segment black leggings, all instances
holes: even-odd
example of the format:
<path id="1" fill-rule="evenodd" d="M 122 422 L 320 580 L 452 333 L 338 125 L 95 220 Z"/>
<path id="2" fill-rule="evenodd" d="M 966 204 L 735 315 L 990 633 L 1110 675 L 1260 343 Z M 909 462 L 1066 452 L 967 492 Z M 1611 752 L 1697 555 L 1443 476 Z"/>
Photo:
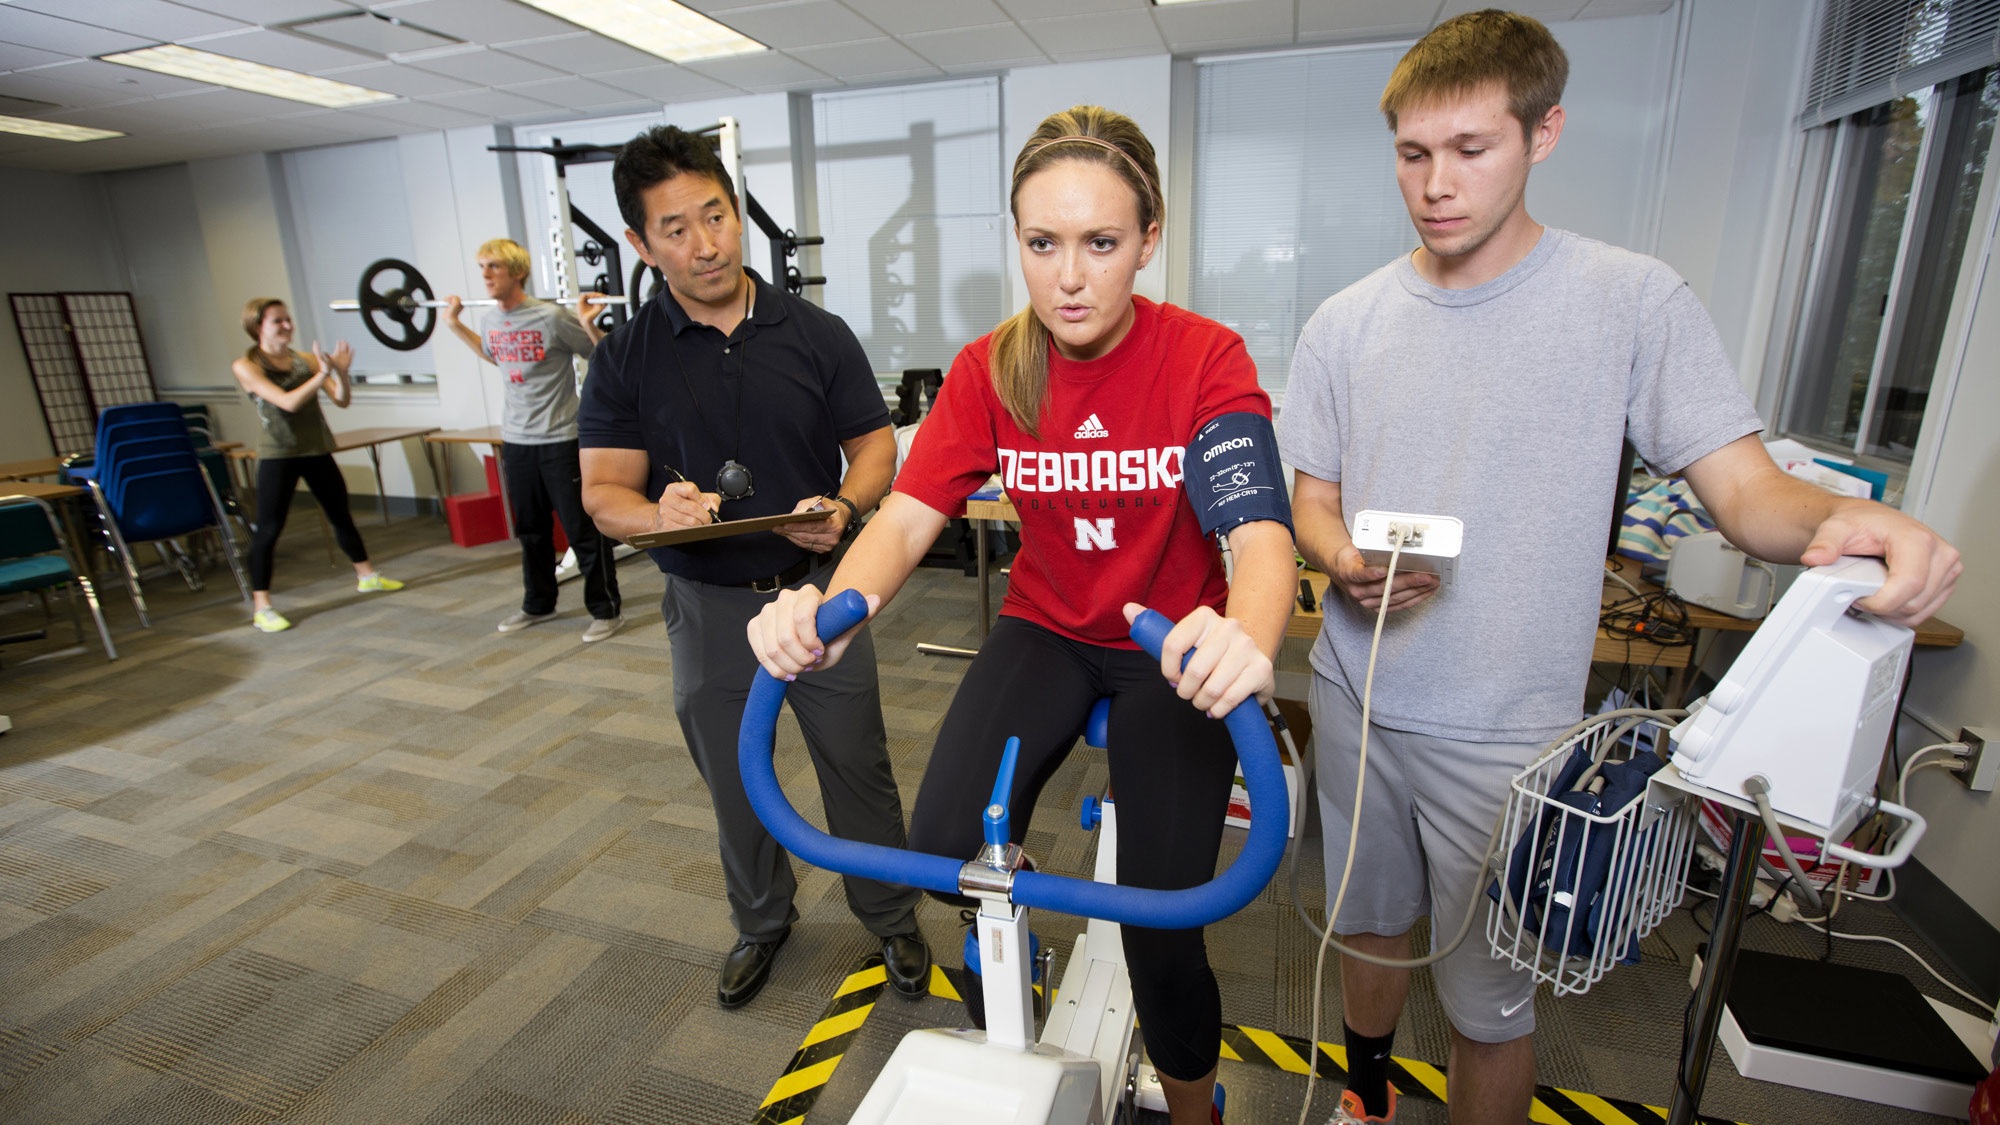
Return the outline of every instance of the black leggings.
<path id="1" fill-rule="evenodd" d="M 261 459 L 258 463 L 256 528 L 248 558 L 252 590 L 270 590 L 276 542 L 283 531 L 297 483 L 303 479 L 324 513 L 344 554 L 355 563 L 367 562 L 367 551 L 351 516 L 344 479 L 332 455 Z"/>
<path id="2" fill-rule="evenodd" d="M 913 851 L 971 858 L 982 843 L 981 811 L 990 797 L 1006 738 L 1022 739 L 1010 807 L 1014 842 L 1025 839 L 1037 796 L 1076 743 L 1095 700 L 1111 695 L 1108 765 L 1119 810 L 1118 879 L 1121 884 L 1154 889 L 1183 889 L 1204 883 L 1213 876 L 1236 759 L 1226 728 L 1177 697 L 1147 654 L 1080 643 L 1018 618 L 1002 617 L 982 644 L 944 719 L 913 813 L 909 844 Z M 1218 984 L 1207 958 L 1202 929 L 1166 930 L 1122 926 L 1122 938 L 1142 1034 L 1155 1068 L 1176 1080 L 1196 1081 L 1215 1067 L 1219 1052 L 1221 1015 Z M 939 895 L 943 900 L 966 905 L 970 899 Z"/>

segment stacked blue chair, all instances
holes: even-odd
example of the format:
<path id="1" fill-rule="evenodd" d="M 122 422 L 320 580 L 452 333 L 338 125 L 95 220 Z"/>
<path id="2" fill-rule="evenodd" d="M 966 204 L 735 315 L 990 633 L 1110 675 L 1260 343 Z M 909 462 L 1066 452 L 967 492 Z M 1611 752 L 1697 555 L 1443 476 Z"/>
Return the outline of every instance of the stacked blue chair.
<path id="1" fill-rule="evenodd" d="M 212 527 L 219 533 L 225 558 L 247 602 L 250 594 L 236 539 L 226 514 L 228 510 L 198 455 L 179 407 L 171 403 L 148 403 L 107 409 L 100 416 L 96 459 L 80 482 L 88 486 L 98 508 L 105 545 L 122 566 L 133 603 L 143 625 L 150 626 L 138 569 L 129 544 L 153 542 L 194 590 L 203 588 L 197 567 L 175 540 Z"/>
<path id="2" fill-rule="evenodd" d="M 52 509 L 41 499 L 18 495 L 0 495 L 0 595 L 31 592 L 41 595 L 46 620 L 48 590 L 58 586 L 80 589 L 88 603 L 108 660 L 118 659 L 94 586 L 67 541 Z M 74 593 L 66 590 L 79 645 L 83 640 L 81 621 L 77 613 Z"/>

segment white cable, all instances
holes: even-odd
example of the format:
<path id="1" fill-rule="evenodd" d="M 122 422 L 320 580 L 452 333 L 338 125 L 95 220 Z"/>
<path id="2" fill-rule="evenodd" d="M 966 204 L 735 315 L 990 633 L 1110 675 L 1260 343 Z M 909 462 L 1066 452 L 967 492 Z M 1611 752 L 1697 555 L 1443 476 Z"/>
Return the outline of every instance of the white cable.
<path id="1" fill-rule="evenodd" d="M 1880 935 L 1848 933 L 1835 931 L 1830 936 L 1847 940 L 1877 942 L 1893 946 L 1908 955 L 1941 984 L 1974 1005 L 1979 1014 L 1989 1019 L 2000 1018 L 2000 1005 L 1991 1004 L 1948 980 L 1912 949 L 1895 939 Z M 1821 933 L 1828 933 L 1826 929 L 1812 920 L 1800 919 L 1804 925 Z"/>
<path id="2" fill-rule="evenodd" d="M 1391 533 L 1391 548 L 1364 684 L 1359 751 L 1346 858 L 1334 900 L 1329 907 L 1315 965 L 1307 1088 L 1297 1125 L 1306 1125 L 1315 1089 L 1323 991 L 1323 973 L 1327 949 L 1332 940 L 1336 920 L 1346 893 L 1357 848 L 1365 782 L 1371 711 L 1372 685 L 1379 643 L 1389 609 L 1393 581 L 1404 537 L 1400 530 Z"/>

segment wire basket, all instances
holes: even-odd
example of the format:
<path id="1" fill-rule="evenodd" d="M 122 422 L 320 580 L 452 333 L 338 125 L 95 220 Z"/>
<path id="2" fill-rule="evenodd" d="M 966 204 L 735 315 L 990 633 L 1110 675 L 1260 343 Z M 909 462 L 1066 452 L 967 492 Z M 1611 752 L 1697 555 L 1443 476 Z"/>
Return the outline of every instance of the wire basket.
<path id="1" fill-rule="evenodd" d="M 1550 984 L 1558 996 L 1584 992 L 1616 964 L 1637 962 L 1639 939 L 1650 933 L 1682 900 L 1697 828 L 1693 800 L 1651 777 L 1653 755 L 1646 742 L 1662 739 L 1671 722 L 1652 719 L 1615 743 L 1621 723 L 1614 719 L 1594 724 L 1545 753 L 1512 780 L 1501 841 L 1505 849 L 1502 876 L 1488 888 L 1487 934 L 1494 955 Z"/>

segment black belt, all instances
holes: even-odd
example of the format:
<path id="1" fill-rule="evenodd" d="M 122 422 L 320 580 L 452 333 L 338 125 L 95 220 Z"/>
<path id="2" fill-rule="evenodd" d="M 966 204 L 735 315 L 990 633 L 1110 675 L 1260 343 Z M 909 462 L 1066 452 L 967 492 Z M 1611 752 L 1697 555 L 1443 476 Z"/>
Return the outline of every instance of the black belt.
<path id="1" fill-rule="evenodd" d="M 742 582 L 716 584 L 734 588 L 745 588 L 762 593 L 778 591 L 807 576 L 820 560 L 809 555 L 779 573 Z"/>

